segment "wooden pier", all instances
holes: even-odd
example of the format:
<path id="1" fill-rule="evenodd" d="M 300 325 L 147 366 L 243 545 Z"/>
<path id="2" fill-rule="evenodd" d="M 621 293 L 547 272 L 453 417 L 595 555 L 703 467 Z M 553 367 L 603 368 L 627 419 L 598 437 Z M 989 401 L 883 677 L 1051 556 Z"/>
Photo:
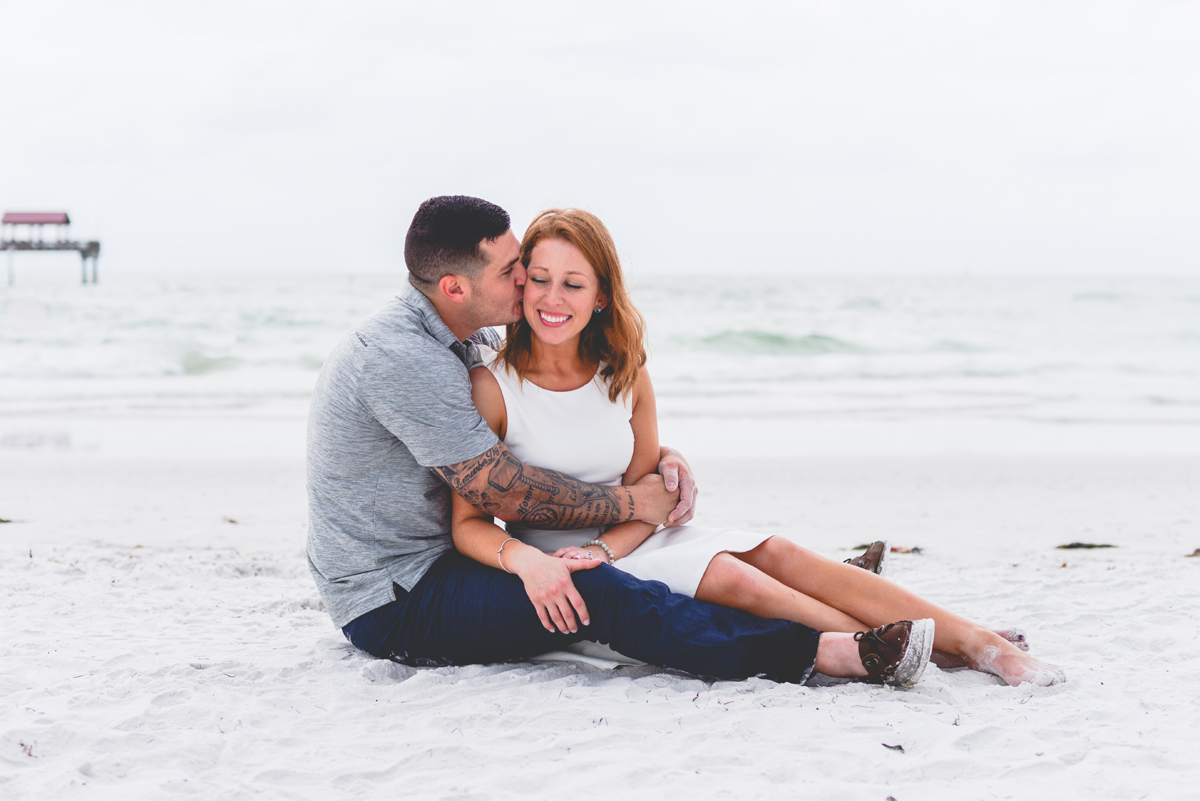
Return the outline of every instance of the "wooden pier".
<path id="1" fill-rule="evenodd" d="M 14 284 L 13 256 L 18 251 L 78 251 L 82 261 L 82 283 L 88 283 L 88 261 L 91 260 L 91 283 L 97 283 L 97 265 L 100 248 L 100 241 L 71 241 L 69 231 L 70 221 L 67 212 L 7 212 L 3 215 L 0 236 L 0 250 L 7 251 L 7 263 L 8 285 Z M 54 226 L 54 239 L 46 239 L 45 226 Z M 28 238 L 19 238 L 23 232 Z"/>

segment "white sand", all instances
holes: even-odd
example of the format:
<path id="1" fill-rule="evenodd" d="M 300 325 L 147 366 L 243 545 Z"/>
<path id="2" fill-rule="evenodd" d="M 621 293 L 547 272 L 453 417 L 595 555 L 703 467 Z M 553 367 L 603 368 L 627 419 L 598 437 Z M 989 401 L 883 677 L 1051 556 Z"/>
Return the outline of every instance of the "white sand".
<path id="1" fill-rule="evenodd" d="M 758 680 L 711 683 L 650 667 L 598 672 L 583 666 L 527 664 L 416 670 L 369 658 L 348 645 L 325 616 L 304 564 L 303 468 L 300 458 L 174 459 L 16 453 L 0 451 L 0 516 L 18 521 L 0 526 L 3 633 L 0 645 L 0 798 L 647 798 L 957 798 L 1196 798 L 1200 772 L 1195 755 L 1200 707 L 1200 559 L 1182 558 L 1200 545 L 1200 456 L 810 458 L 796 463 L 697 459 L 706 521 L 784 534 L 839 559 L 849 547 L 884 535 L 925 552 L 893 559 L 891 578 L 986 623 L 1025 626 L 1035 653 L 1066 668 L 1070 682 L 1052 688 L 1009 688 L 988 675 L 929 669 L 919 687 L 906 692 L 859 684 L 795 687 Z M 1057 551 L 1053 546 L 1075 540 L 1118 544 L 1113 550 Z"/>

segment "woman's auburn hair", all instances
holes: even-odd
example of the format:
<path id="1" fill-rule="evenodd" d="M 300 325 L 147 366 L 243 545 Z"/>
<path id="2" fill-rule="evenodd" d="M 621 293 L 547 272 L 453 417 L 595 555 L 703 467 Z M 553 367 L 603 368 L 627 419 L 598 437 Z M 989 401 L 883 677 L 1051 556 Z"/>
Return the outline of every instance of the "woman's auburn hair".
<path id="1" fill-rule="evenodd" d="M 611 234 L 594 214 L 576 209 L 550 209 L 539 214 L 528 228 L 521 243 L 520 256 L 523 265 L 528 269 L 534 247 L 544 239 L 560 239 L 577 247 L 595 271 L 600 285 L 600 295 L 608 300 L 602 312 L 593 314 L 579 337 L 578 354 L 585 364 L 596 364 L 608 384 L 608 394 L 612 403 L 632 392 L 640 369 L 647 362 L 644 341 L 645 320 L 628 297 L 618 255 Z M 507 326 L 505 343 L 499 352 L 498 359 L 522 381 L 530 371 L 532 359 L 532 331 L 523 314 L 519 320 Z"/>

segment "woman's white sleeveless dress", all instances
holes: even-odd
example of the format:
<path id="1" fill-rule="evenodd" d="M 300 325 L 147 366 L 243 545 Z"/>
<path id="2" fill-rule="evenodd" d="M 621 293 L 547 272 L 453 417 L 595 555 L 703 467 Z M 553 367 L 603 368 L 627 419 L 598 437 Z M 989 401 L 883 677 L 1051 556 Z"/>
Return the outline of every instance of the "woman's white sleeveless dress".
<path id="1" fill-rule="evenodd" d="M 581 388 L 563 392 L 547 390 L 518 378 L 495 361 L 496 352 L 480 347 L 484 363 L 497 379 L 505 402 L 507 419 L 504 442 L 517 458 L 528 465 L 557 470 L 591 484 L 619 485 L 633 455 L 634 437 L 630 423 L 632 411 L 629 401 L 610 402 L 606 382 L 600 375 Z M 663 582 L 674 592 L 693 597 L 711 560 L 721 552 L 742 553 L 753 549 L 771 536 L 732 529 L 687 525 L 662 528 L 649 537 L 632 553 L 618 560 L 614 566 L 639 578 Z M 603 528 L 566 531 L 541 530 L 510 522 L 506 527 L 510 535 L 547 553 L 602 537 Z M 563 656 L 601 665 L 637 663 L 595 643 L 581 643 Z"/>

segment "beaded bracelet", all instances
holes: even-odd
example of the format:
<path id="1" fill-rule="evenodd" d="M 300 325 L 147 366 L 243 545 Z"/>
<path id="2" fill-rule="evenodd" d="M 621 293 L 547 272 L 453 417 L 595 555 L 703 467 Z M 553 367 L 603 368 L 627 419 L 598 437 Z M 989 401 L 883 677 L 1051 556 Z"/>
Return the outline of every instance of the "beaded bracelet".
<path id="1" fill-rule="evenodd" d="M 581 548 L 586 548 L 594 545 L 598 546 L 608 555 L 610 564 L 615 563 L 617 559 L 607 544 L 597 538 L 584 544 Z"/>

